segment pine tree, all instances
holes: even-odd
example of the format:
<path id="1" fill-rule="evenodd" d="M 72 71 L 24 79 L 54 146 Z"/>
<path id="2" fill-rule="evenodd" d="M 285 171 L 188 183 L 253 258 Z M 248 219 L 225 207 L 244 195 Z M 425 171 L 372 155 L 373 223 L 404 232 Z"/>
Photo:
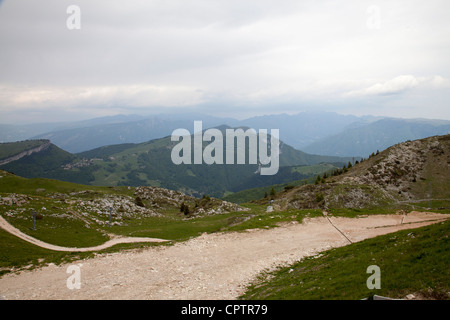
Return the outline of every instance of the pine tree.
<path id="1" fill-rule="evenodd" d="M 321 180 L 321 178 L 320 174 L 319 174 L 316 179 L 315 182 L 315 184 L 319 184 Z"/>
<path id="2" fill-rule="evenodd" d="M 276 192 L 274 188 L 272 187 L 270 191 L 270 194 L 273 198 L 276 194 Z"/>

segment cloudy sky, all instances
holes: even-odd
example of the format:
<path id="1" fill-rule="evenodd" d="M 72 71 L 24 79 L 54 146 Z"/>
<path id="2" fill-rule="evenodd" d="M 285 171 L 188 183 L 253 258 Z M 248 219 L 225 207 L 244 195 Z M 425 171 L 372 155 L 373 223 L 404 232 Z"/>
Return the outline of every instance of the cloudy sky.
<path id="1" fill-rule="evenodd" d="M 416 117 L 450 119 L 450 0 L 417 1 L 413 0 L 391 1 L 341 0 L 122 0 L 0 0 L 0 123 L 75 120 L 117 114 L 139 114 L 171 111 L 194 110 L 214 115 L 242 118 L 254 115 L 320 110 L 359 115 L 377 115 L 410 118 Z M 79 11 L 72 11 L 70 5 L 76 5 Z"/>

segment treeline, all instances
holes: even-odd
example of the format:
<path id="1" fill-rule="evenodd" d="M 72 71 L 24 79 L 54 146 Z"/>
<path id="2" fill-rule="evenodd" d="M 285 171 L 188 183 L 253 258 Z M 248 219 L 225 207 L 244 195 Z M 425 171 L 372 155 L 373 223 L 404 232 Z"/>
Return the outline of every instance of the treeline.
<path id="1" fill-rule="evenodd" d="M 353 165 L 350 161 L 349 161 L 347 165 L 345 165 L 341 168 L 340 168 L 333 170 L 329 173 L 325 172 L 322 177 L 320 174 L 316 177 L 315 184 L 325 183 L 327 178 L 333 176 L 338 176 L 347 172 L 355 165 L 357 165 L 367 160 L 367 159 L 363 158 L 362 157 L 360 161 L 356 160 Z M 379 150 L 377 150 L 376 153 L 374 152 L 367 158 L 369 159 L 379 154 Z"/>

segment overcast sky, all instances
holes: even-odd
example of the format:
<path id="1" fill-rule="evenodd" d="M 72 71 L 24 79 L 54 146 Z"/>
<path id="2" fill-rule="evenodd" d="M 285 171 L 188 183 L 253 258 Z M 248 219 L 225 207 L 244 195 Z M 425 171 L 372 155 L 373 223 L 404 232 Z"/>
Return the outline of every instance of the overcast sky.
<path id="1" fill-rule="evenodd" d="M 313 0 L 144 0 L 136 1 L 94 0 L 0 0 L 0 122 L 76 120 L 115 114 L 139 114 L 183 109 L 201 111 L 212 115 L 242 118 L 254 115 L 321 110 L 347 114 L 450 119 L 450 0 L 415 1 Z M 66 11 L 71 4 L 80 8 L 79 21 L 75 11 Z M 80 29 L 69 29 L 77 24 L 78 20 Z"/>

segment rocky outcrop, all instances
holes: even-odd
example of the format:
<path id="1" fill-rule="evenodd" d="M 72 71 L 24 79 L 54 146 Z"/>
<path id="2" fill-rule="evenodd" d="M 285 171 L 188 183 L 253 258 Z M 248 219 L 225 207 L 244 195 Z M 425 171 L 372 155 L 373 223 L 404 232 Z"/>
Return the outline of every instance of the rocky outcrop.
<path id="1" fill-rule="evenodd" d="M 20 159 L 26 156 L 28 156 L 34 153 L 40 152 L 49 148 L 51 144 L 50 140 L 43 140 L 43 142 L 40 146 L 21 152 L 20 153 L 10 157 L 0 160 L 0 166 Z"/>
<path id="2" fill-rule="evenodd" d="M 450 135 L 436 136 L 423 139 L 401 143 L 393 146 L 353 166 L 343 174 L 327 178 L 325 182 L 321 184 L 301 186 L 279 194 L 275 201 L 283 209 L 293 208 L 300 209 L 353 208 L 384 207 L 401 203 L 448 199 L 449 194 L 448 189 L 450 161 Z"/>
<path id="3" fill-rule="evenodd" d="M 202 215 L 211 215 L 242 211 L 248 211 L 248 209 L 237 205 L 237 204 L 217 199 L 216 198 L 204 197 L 200 199 L 187 195 L 181 192 L 162 188 L 147 186 L 136 187 L 135 195 L 144 200 L 156 211 L 165 207 L 172 207 L 179 208 L 183 204 L 187 205 L 190 210 L 191 216 Z"/>

